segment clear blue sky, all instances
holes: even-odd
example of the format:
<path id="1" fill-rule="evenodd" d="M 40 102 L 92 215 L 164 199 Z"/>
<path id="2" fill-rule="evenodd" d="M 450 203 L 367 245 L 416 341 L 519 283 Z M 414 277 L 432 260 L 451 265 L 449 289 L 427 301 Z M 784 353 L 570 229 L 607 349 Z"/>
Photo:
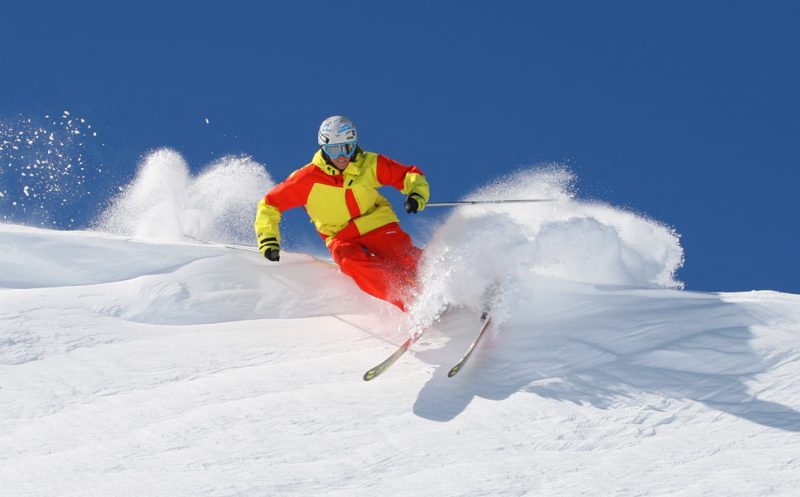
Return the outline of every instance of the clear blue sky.
<path id="1" fill-rule="evenodd" d="M 129 178 L 142 154 L 162 145 L 177 149 L 197 169 L 226 154 L 247 154 L 267 166 L 277 181 L 307 161 L 314 150 L 317 125 L 327 115 L 344 113 L 357 122 L 364 147 L 425 169 L 437 200 L 456 199 L 495 176 L 542 161 L 566 162 L 579 177 L 579 196 L 630 208 L 674 227 L 681 234 L 687 262 L 678 276 L 693 290 L 773 289 L 800 293 L 800 124 L 800 3 L 727 1 L 625 2 L 447 1 L 405 2 L 356 1 L 316 2 L 43 2 L 4 3 L 0 31 L 0 119 L 7 122 L 69 111 L 91 122 L 99 137 L 84 152 L 86 161 L 102 164 L 112 173 L 94 179 L 97 196 Z M 418 236 L 428 223 L 404 218 L 404 225 Z M 86 219 L 98 208 L 83 206 Z"/>

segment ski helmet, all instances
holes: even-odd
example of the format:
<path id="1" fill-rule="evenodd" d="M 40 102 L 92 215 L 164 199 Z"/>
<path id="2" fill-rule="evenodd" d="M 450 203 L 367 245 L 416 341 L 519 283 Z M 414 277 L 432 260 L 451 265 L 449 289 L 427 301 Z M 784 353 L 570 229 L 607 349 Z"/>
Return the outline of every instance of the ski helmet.
<path id="1" fill-rule="evenodd" d="M 319 128 L 318 139 L 319 146 L 330 144 L 338 144 L 352 142 L 357 142 L 357 133 L 356 128 L 349 118 L 342 116 L 331 116 L 323 121 Z"/>

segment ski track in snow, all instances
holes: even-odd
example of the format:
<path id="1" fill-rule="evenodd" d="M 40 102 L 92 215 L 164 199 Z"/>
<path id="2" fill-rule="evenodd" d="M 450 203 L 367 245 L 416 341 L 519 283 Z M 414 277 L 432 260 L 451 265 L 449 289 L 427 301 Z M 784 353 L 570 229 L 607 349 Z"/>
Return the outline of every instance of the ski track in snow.
<path id="1" fill-rule="evenodd" d="M 504 296 L 505 313 L 464 370 L 451 380 L 445 374 L 475 335 L 476 311 L 465 305 L 450 312 L 390 372 L 370 383 L 360 377 L 405 338 L 402 315 L 390 306 L 361 294 L 349 280 L 327 264 L 301 254 L 286 254 L 281 264 L 269 265 L 256 253 L 213 245 L 134 239 L 88 232 L 60 232 L 0 224 L 0 494 L 14 496 L 147 496 L 588 495 L 794 495 L 800 480 L 800 382 L 800 297 L 772 292 L 718 294 L 573 281 L 532 274 L 510 280 L 515 291 Z M 430 290 L 469 302 L 470 296 L 451 289 Z"/>

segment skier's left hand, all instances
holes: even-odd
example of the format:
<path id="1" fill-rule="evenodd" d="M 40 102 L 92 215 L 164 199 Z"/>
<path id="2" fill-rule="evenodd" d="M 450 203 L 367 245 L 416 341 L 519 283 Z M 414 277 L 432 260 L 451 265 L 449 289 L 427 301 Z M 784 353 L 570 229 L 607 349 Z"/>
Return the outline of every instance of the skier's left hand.
<path id="1" fill-rule="evenodd" d="M 404 205 L 407 213 L 416 213 L 424 209 L 425 203 L 424 199 L 418 194 L 412 192 L 407 198 Z"/>

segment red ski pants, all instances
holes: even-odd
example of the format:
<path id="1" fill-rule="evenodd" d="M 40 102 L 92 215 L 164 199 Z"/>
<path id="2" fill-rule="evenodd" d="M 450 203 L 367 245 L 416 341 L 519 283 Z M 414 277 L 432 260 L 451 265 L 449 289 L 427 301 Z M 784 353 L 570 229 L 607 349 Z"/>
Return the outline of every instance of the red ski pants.
<path id="1" fill-rule="evenodd" d="M 351 277 L 364 292 L 398 306 L 401 310 L 405 310 L 407 300 L 411 297 L 416 286 L 417 265 L 422 253 L 421 249 L 414 246 L 410 236 L 401 229 L 398 223 L 391 223 L 362 235 L 347 239 L 333 238 L 329 246 L 333 259 L 344 273 Z"/>

